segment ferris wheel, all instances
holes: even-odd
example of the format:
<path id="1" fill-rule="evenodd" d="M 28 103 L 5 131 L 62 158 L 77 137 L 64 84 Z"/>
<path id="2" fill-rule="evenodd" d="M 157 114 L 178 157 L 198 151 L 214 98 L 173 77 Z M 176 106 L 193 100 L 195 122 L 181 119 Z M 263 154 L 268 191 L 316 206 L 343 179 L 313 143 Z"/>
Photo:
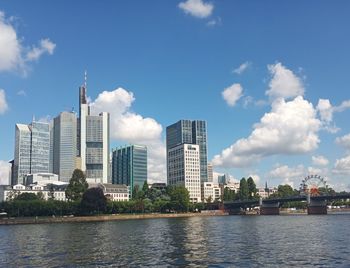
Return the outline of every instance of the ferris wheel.
<path id="1" fill-rule="evenodd" d="M 322 187 L 326 192 L 328 191 L 328 187 L 326 183 L 326 180 L 322 177 L 323 176 L 311 174 L 313 175 L 309 175 L 303 179 L 301 184 L 300 185 L 300 194 L 302 195 L 306 195 L 310 194 L 312 196 L 317 196 L 321 195 L 321 193 L 319 189 Z"/>

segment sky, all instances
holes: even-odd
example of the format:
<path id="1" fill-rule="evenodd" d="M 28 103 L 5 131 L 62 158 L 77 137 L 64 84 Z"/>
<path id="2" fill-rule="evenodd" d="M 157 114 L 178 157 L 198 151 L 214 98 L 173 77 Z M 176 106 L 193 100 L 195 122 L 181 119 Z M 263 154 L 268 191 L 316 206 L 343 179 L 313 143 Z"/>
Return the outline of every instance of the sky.
<path id="1" fill-rule="evenodd" d="M 165 150 L 165 128 L 180 119 L 193 119 L 206 120 L 208 128 L 208 160 L 213 163 L 215 174 L 228 173 L 235 179 L 252 176 L 259 186 L 275 186 L 286 183 L 298 188 L 303 178 L 310 174 L 318 174 L 325 178 L 330 186 L 338 190 L 350 190 L 350 128 L 348 119 L 350 115 L 349 73 L 350 67 L 350 1 L 274 1 L 190 0 L 110 1 L 28 1 L 4 0 L 0 4 L 0 183 L 8 183 L 8 161 L 13 159 L 15 123 L 30 123 L 32 119 L 48 121 L 63 111 L 78 111 L 78 88 L 84 81 L 84 71 L 87 71 L 87 92 L 93 112 L 108 111 L 111 115 L 111 147 L 132 143 L 147 145 L 149 154 L 148 168 L 150 181 L 166 181 Z"/>

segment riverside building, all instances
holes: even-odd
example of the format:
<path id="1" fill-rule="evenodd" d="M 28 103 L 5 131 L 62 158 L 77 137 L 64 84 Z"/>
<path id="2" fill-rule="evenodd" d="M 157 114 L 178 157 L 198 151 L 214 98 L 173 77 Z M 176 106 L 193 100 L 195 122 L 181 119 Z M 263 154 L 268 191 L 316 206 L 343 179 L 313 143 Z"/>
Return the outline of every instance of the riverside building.
<path id="1" fill-rule="evenodd" d="M 90 107 L 87 101 L 86 92 L 87 88 L 86 81 L 86 72 L 85 75 L 85 83 L 79 89 L 79 117 L 77 125 L 78 132 L 77 135 L 77 151 L 79 162 L 77 164 L 86 175 L 87 183 L 108 183 L 109 174 L 109 153 L 110 149 L 109 142 L 110 133 L 109 126 L 109 113 L 103 112 L 97 115 L 92 115 L 90 111 Z"/>
<path id="2" fill-rule="evenodd" d="M 190 200 L 193 203 L 201 202 L 201 189 L 200 166 L 200 149 L 199 145 L 191 144 L 181 144 L 176 146 L 169 149 L 167 153 L 168 175 L 168 185 L 181 185 L 186 187 L 189 192 Z"/>
<path id="3" fill-rule="evenodd" d="M 130 145 L 128 146 L 120 147 L 114 150 L 112 154 L 112 184 L 124 184 L 130 187 L 132 194 L 132 191 L 136 185 L 141 189 L 145 181 L 147 181 L 147 147 L 142 145 Z"/>
<path id="4" fill-rule="evenodd" d="M 166 140 L 167 152 L 172 148 L 178 145 L 183 144 L 195 144 L 199 146 L 200 173 L 201 182 L 208 182 L 208 172 L 207 149 L 207 126 L 206 121 L 200 120 L 193 120 L 195 121 L 187 120 L 180 120 L 166 128 Z"/>
<path id="5" fill-rule="evenodd" d="M 21 124 L 16 124 L 15 131 L 15 148 L 14 159 L 11 177 L 11 185 L 24 184 L 24 178 L 27 174 L 42 173 L 48 173 L 50 170 L 50 124 L 42 122 L 38 122 L 34 121 L 30 125 Z"/>

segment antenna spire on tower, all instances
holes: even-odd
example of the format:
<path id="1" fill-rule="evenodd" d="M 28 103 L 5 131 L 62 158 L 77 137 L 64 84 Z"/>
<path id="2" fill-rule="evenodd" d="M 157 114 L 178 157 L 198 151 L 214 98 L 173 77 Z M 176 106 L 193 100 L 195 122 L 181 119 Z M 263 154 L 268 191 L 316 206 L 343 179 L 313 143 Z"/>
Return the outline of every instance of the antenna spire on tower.
<path id="1" fill-rule="evenodd" d="M 87 85 L 87 72 L 85 69 L 84 78 L 84 86 L 86 89 Z"/>

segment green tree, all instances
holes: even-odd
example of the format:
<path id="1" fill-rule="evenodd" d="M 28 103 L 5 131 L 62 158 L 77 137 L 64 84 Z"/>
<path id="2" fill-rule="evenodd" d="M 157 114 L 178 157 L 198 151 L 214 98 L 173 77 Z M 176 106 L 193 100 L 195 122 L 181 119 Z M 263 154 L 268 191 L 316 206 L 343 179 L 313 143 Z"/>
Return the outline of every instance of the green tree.
<path id="1" fill-rule="evenodd" d="M 256 185 L 252 177 L 249 177 L 247 180 L 248 189 L 249 199 L 255 199 L 257 194 L 257 190 Z"/>
<path id="2" fill-rule="evenodd" d="M 227 187 L 225 187 L 224 190 L 223 197 L 223 201 L 232 201 L 236 199 L 236 195 L 235 191 L 230 189 Z"/>
<path id="3" fill-rule="evenodd" d="M 82 197 L 81 204 L 81 212 L 84 214 L 98 214 L 102 212 L 105 212 L 107 208 L 107 199 L 104 194 L 102 189 L 97 187 L 87 189 L 84 193 Z"/>
<path id="4" fill-rule="evenodd" d="M 86 181 L 85 175 L 82 170 L 78 169 L 75 169 L 70 180 L 69 184 L 66 189 L 65 194 L 66 192 L 66 196 L 69 201 L 80 201 L 84 193 L 88 188 L 88 184 Z"/>
<path id="5" fill-rule="evenodd" d="M 167 192 L 170 198 L 170 208 L 176 211 L 181 212 L 187 212 L 189 209 L 190 202 L 189 193 L 187 189 L 183 186 L 168 186 L 167 188 Z"/>
<path id="6" fill-rule="evenodd" d="M 40 200 L 40 198 L 37 194 L 24 192 L 25 193 L 22 193 L 15 197 L 14 200 L 20 200 L 27 201 L 36 200 Z"/>
<path id="7" fill-rule="evenodd" d="M 148 186 L 147 180 L 146 180 L 143 185 L 142 190 L 144 197 L 148 198 L 146 197 L 148 197 L 149 188 L 149 184 Z"/>
<path id="8" fill-rule="evenodd" d="M 249 198 L 249 191 L 247 181 L 245 178 L 242 178 L 240 181 L 239 195 L 239 199 L 242 200 L 248 200 Z"/>

